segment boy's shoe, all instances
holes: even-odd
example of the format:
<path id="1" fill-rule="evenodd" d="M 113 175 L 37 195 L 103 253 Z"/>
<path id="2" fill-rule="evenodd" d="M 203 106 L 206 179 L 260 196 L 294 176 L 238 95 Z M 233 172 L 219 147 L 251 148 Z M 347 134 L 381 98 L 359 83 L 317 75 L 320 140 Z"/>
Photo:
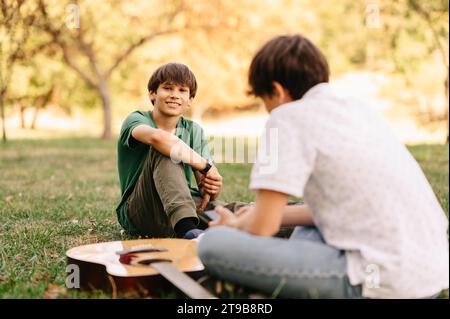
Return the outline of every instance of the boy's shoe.
<path id="1" fill-rule="evenodd" d="M 194 228 L 196 229 L 192 229 L 185 233 L 184 238 L 185 239 L 194 239 L 198 237 L 200 235 L 204 233 L 204 231 L 200 229 Z"/>

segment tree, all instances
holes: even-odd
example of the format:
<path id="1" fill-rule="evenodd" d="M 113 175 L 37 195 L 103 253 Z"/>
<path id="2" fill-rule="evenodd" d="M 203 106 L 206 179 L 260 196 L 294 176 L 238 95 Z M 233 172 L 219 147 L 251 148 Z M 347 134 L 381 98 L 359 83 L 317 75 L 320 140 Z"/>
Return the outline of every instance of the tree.
<path id="1" fill-rule="evenodd" d="M 444 0 L 421 4 L 418 0 L 409 0 L 407 5 L 425 21 L 429 31 L 432 35 L 434 49 L 438 50 L 441 57 L 442 64 L 446 71 L 447 75 L 444 81 L 444 90 L 446 105 L 445 111 L 446 123 L 448 129 L 449 123 L 449 74 L 448 55 L 443 43 L 444 41 L 448 42 L 448 22 L 449 21 L 445 21 L 445 28 L 442 22 L 442 17 L 447 16 L 447 20 L 448 20 L 448 1 Z M 447 129 L 447 138 L 445 142 L 449 143 L 449 134 Z M 439 20 L 432 17 L 436 15 L 439 15 Z"/>
<path id="2" fill-rule="evenodd" d="M 445 75 L 443 82 L 444 94 L 446 103 L 444 116 L 446 120 L 447 138 L 448 142 L 448 67 L 448 0 L 436 0 L 427 2 L 412 0 L 404 0 L 394 2 L 384 2 L 380 10 L 382 15 L 384 37 L 379 42 L 379 51 L 384 50 L 394 65 L 396 71 L 402 75 L 406 83 L 416 97 L 422 97 L 421 92 L 414 88 L 415 80 L 419 74 L 418 71 L 426 59 L 430 57 L 432 53 L 438 52 L 443 70 Z M 428 118 L 442 120 L 442 116 L 436 116 L 433 114 L 428 114 Z M 417 102 L 420 103 L 420 99 L 416 98 Z"/>
<path id="3" fill-rule="evenodd" d="M 102 138 L 107 139 L 111 138 L 111 122 L 112 124 L 110 81 L 113 74 L 126 58 L 145 43 L 163 35 L 173 34 L 189 26 L 187 21 L 179 18 L 186 9 L 184 1 L 149 2 L 142 1 L 139 5 L 129 6 L 126 1 L 114 1 L 108 5 L 96 3 L 86 3 L 81 4 L 77 1 L 66 7 L 66 11 L 71 11 L 73 19 L 70 26 L 62 17 L 64 12 L 58 2 L 54 2 L 49 7 L 49 1 L 39 0 L 40 21 L 39 26 L 50 38 L 52 45 L 60 48 L 63 62 L 79 75 L 100 97 L 103 111 L 103 123 L 104 127 Z M 151 17 L 142 15 L 143 12 L 152 13 Z M 123 28 L 124 24 L 128 28 Z"/>
<path id="4" fill-rule="evenodd" d="M 1 14 L 0 35 L 1 39 L 0 44 L 0 113 L 2 124 L 2 138 L 3 142 L 7 142 L 5 114 L 5 102 L 15 65 L 27 58 L 37 53 L 43 47 L 36 47 L 32 50 L 26 52 L 26 48 L 32 34 L 32 26 L 36 18 L 32 4 L 24 0 L 11 1 L 1 0 Z"/>

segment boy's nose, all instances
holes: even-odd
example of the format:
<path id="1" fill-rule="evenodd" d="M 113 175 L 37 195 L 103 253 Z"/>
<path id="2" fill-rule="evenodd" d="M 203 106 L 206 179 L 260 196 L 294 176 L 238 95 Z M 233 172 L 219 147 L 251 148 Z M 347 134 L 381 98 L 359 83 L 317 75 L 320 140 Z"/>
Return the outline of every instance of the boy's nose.
<path id="1" fill-rule="evenodd" d="M 172 98 L 176 98 L 176 99 L 180 98 L 180 93 L 174 90 L 172 90 L 170 96 Z"/>

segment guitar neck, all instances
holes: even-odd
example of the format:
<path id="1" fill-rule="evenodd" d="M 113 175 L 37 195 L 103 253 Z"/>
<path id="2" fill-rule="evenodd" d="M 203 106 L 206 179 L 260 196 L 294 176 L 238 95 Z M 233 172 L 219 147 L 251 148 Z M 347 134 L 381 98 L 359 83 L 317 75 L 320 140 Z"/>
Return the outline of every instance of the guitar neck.
<path id="1" fill-rule="evenodd" d="M 174 285 L 188 296 L 193 299 L 217 299 L 215 297 L 199 284 L 190 277 L 184 273 L 179 271 L 171 262 L 155 262 L 148 265 L 155 269 L 164 277 Z"/>

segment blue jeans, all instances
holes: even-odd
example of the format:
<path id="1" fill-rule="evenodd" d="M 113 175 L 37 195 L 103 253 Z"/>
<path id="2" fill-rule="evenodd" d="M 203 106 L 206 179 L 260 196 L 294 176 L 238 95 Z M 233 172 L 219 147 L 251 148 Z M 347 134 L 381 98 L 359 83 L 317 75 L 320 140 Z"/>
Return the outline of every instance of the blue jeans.
<path id="1" fill-rule="evenodd" d="M 217 277 L 259 290 L 274 297 L 291 298 L 362 298 L 362 286 L 354 286 L 350 284 L 346 271 L 346 259 L 345 252 L 337 249 L 326 244 L 317 228 L 311 227 L 297 226 L 289 239 L 255 236 L 236 229 L 225 227 L 218 227 L 207 230 L 198 244 L 198 253 L 201 260 L 208 272 Z"/>

